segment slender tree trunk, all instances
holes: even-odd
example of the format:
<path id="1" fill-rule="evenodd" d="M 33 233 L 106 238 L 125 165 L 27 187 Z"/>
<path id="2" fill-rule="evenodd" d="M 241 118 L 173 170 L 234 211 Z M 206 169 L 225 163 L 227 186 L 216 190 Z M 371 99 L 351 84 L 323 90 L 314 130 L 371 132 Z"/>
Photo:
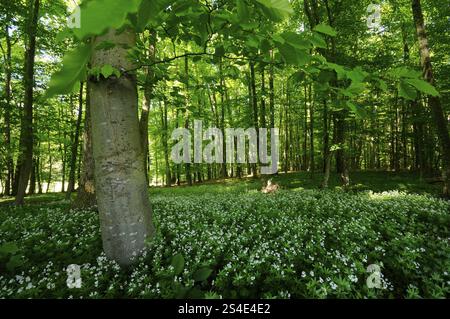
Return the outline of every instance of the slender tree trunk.
<path id="1" fill-rule="evenodd" d="M 185 120 L 184 127 L 185 129 L 189 129 L 190 120 L 189 99 L 189 60 L 187 56 L 185 58 L 185 65 L 186 87 L 186 94 L 185 105 L 184 122 Z M 191 163 L 185 163 L 186 179 L 187 182 L 190 187 L 193 183 L 192 180 L 191 167 Z"/>
<path id="2" fill-rule="evenodd" d="M 312 85 L 310 85 L 309 88 L 309 103 L 310 109 L 309 107 L 310 127 L 310 166 L 311 178 L 313 178 L 315 169 L 315 159 L 314 138 L 314 105 L 312 89 Z"/>
<path id="3" fill-rule="evenodd" d="M 226 109 L 225 100 L 225 82 L 223 74 L 223 63 L 222 58 L 219 63 L 219 72 L 220 84 L 221 114 L 221 118 L 220 127 L 223 135 L 225 138 L 225 107 Z M 221 166 L 221 177 L 223 178 L 227 178 L 228 176 L 226 157 L 225 155 L 226 153 L 226 144 L 222 142 L 223 161 L 222 165 Z"/>
<path id="4" fill-rule="evenodd" d="M 36 160 L 37 159 L 33 158 L 32 163 L 31 174 L 30 179 L 30 183 L 28 193 L 30 195 L 34 195 L 36 190 Z"/>
<path id="5" fill-rule="evenodd" d="M 147 67 L 146 73 L 146 78 L 144 86 L 144 99 L 139 125 L 140 134 L 142 146 L 143 151 L 146 155 L 143 162 L 146 176 L 147 184 L 149 183 L 148 170 L 149 172 L 149 160 L 147 155 L 149 152 L 149 135 L 148 131 L 149 121 L 149 117 L 152 95 L 153 95 L 154 75 L 153 71 L 151 67 Z M 155 35 L 151 33 L 150 38 L 150 43 L 148 53 L 150 64 L 155 58 Z"/>
<path id="6" fill-rule="evenodd" d="M 79 99 L 79 103 L 78 114 L 75 129 L 73 141 L 72 140 L 71 153 L 70 167 L 68 187 L 66 197 L 69 200 L 71 196 L 75 189 L 76 167 L 78 152 L 79 137 L 80 133 L 82 119 L 83 109 L 83 83 L 81 83 L 80 86 Z"/>
<path id="7" fill-rule="evenodd" d="M 93 151 L 94 155 L 96 189 L 97 199 L 100 216 L 103 245 L 106 256 L 125 266 L 132 264 L 135 256 L 139 255 L 145 247 L 145 241 L 154 235 L 155 230 L 152 221 L 152 213 L 148 195 L 145 170 L 142 164 L 146 155 L 142 147 L 139 129 L 137 84 L 135 74 L 125 73 L 118 78 L 114 76 L 96 81 L 92 78 L 88 81 L 92 84 L 90 96 L 92 108 Z M 106 35 L 98 37 L 95 41 L 95 46 L 104 41 L 114 42 L 115 47 L 107 51 L 94 51 L 91 63 L 93 67 L 100 67 L 108 63 L 119 70 L 128 70 L 133 69 L 134 65 L 128 58 L 128 47 L 134 47 L 136 40 L 134 32 L 127 29 L 119 33 L 115 30 L 110 30 Z"/>
<path id="8" fill-rule="evenodd" d="M 86 107 L 84 123 L 83 144 L 83 157 L 81 175 L 79 181 L 79 185 L 77 193 L 77 196 L 72 205 L 74 208 L 85 209 L 90 208 L 96 205 L 95 187 L 94 168 L 93 148 L 92 139 L 92 133 L 91 110 L 90 98 L 91 84 L 88 82 L 86 86 Z"/>
<path id="9" fill-rule="evenodd" d="M 323 109 L 323 155 L 324 153 L 323 160 L 323 172 L 325 173 L 326 171 L 328 158 L 329 148 L 329 127 L 328 122 L 329 124 L 328 107 L 327 101 L 325 98 L 323 101 L 324 106 Z"/>
<path id="10" fill-rule="evenodd" d="M 269 98 L 270 118 L 270 128 L 274 128 L 275 126 L 275 100 L 274 79 L 274 69 L 273 64 L 271 64 L 269 70 Z M 273 58 L 273 53 L 271 53 L 272 55 L 272 60 Z"/>
<path id="11" fill-rule="evenodd" d="M 260 119 L 261 127 L 263 128 L 267 128 L 266 121 L 266 94 L 265 75 L 265 70 L 263 65 L 261 68 L 261 114 Z"/>
<path id="12" fill-rule="evenodd" d="M 444 184 L 443 193 L 445 197 L 450 197 L 450 138 L 447 123 L 441 103 L 440 98 L 429 96 L 428 101 L 434 120 L 442 155 L 442 169 Z M 424 79 L 432 85 L 434 85 L 434 79 L 432 66 L 428 42 L 420 0 L 412 0 L 412 8 L 420 49 L 421 62 L 423 69 L 423 73 Z"/>
<path id="13" fill-rule="evenodd" d="M 12 48 L 11 39 L 9 33 L 9 27 L 7 24 L 5 28 L 6 45 L 5 68 L 5 113 L 4 117 L 5 125 L 5 143 L 6 155 L 7 175 L 5 185 L 5 195 L 11 195 L 11 189 L 13 180 L 14 172 L 14 168 L 12 152 L 11 145 L 11 87 L 12 69 L 11 56 Z"/>
<path id="14" fill-rule="evenodd" d="M 171 178 L 170 165 L 169 158 L 168 137 L 168 110 L 166 101 L 164 99 L 163 103 L 162 116 L 163 138 L 164 157 L 165 165 L 165 186 L 170 188 L 171 184 Z"/>
<path id="15" fill-rule="evenodd" d="M 38 194 L 42 194 L 43 192 L 42 186 L 41 171 L 41 161 L 40 156 L 37 157 L 36 168 L 36 178 L 38 189 Z"/>
<path id="16" fill-rule="evenodd" d="M 259 125 L 258 108 L 257 95 L 256 88 L 255 71 L 255 67 L 253 62 L 250 62 L 250 77 L 251 97 L 251 101 L 252 101 L 254 128 L 256 129 L 257 135 L 257 152 L 256 156 L 257 160 L 257 164 L 252 165 L 253 171 L 253 177 L 257 177 L 258 173 L 259 155 Z"/>
<path id="17" fill-rule="evenodd" d="M 25 65 L 24 86 L 25 90 L 24 109 L 21 126 L 20 143 L 20 153 L 18 163 L 20 167 L 20 174 L 18 178 L 17 193 L 15 200 L 15 205 L 23 205 L 25 195 L 29 180 L 32 167 L 33 153 L 33 110 L 34 72 L 36 45 L 36 36 L 39 12 L 40 0 L 29 0 L 28 3 L 29 7 L 28 34 L 25 57 Z"/>

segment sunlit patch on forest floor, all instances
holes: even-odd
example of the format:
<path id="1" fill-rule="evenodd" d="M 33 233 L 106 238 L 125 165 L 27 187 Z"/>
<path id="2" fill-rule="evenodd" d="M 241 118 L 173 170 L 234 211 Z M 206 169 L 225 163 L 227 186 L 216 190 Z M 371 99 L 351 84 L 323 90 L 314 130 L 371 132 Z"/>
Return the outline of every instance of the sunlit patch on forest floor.
<path id="1" fill-rule="evenodd" d="M 61 194 L 40 195 L 28 199 L 28 205 L 18 209 L 4 201 L 0 209 L 0 298 L 123 298 L 171 298 L 175 297 L 220 298 L 351 298 L 448 297 L 450 293 L 450 203 L 434 196 L 437 189 L 413 176 L 382 173 L 352 173 L 353 181 L 364 186 L 350 192 L 337 188 L 338 180 L 331 180 L 332 190 L 317 190 L 321 178 L 311 180 L 307 173 L 274 176 L 283 189 L 274 194 L 267 195 L 260 192 L 262 181 L 249 179 L 240 181 L 230 180 L 191 187 L 151 188 L 150 193 L 158 233 L 136 265 L 128 270 L 121 270 L 116 263 L 106 259 L 102 252 L 98 215 L 95 211 L 72 211 Z M 81 265 L 82 288 L 68 289 L 66 269 L 71 264 Z M 368 288 L 368 265 L 381 266 L 380 288 Z"/>

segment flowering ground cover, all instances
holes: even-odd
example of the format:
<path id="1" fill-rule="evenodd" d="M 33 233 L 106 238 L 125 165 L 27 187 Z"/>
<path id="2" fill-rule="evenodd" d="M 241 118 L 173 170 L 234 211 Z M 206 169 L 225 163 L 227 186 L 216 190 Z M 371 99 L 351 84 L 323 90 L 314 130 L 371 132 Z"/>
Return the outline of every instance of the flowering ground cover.
<path id="1" fill-rule="evenodd" d="M 387 298 L 450 297 L 450 203 L 428 195 L 408 194 L 396 191 L 375 193 L 368 191 L 356 192 L 308 190 L 300 189 L 283 190 L 271 195 L 262 194 L 251 187 L 242 188 L 242 183 L 231 187 L 225 192 L 219 192 L 226 186 L 206 187 L 152 191 L 151 197 L 158 233 L 133 268 L 122 269 L 103 255 L 97 212 L 70 210 L 68 202 L 58 201 L 27 205 L 21 208 L 4 205 L 0 207 L 0 298 L 246 298 Z M 67 285 L 66 268 L 72 264 L 80 265 L 82 283 L 80 289 L 70 289 Z M 378 287 L 369 287 L 370 265 L 380 267 L 380 281 Z"/>

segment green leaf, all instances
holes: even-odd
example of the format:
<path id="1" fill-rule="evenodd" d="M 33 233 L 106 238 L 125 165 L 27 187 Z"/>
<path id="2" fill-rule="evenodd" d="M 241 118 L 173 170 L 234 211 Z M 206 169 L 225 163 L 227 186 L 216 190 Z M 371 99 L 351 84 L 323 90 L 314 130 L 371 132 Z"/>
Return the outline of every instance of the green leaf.
<path id="1" fill-rule="evenodd" d="M 264 12 L 268 17 L 275 21 L 282 21 L 293 13 L 293 10 L 288 0 L 256 0 L 257 2 L 261 4 Z"/>
<path id="2" fill-rule="evenodd" d="M 358 67 L 351 71 L 348 71 L 346 74 L 347 77 L 352 80 L 353 83 L 356 83 L 364 81 L 364 80 L 368 75 L 368 73 L 364 71 L 363 71 L 361 67 Z"/>
<path id="3" fill-rule="evenodd" d="M 335 29 L 328 25 L 324 24 L 319 24 L 313 29 L 314 31 L 334 37 L 338 34 L 337 33 L 335 30 Z"/>
<path id="4" fill-rule="evenodd" d="M 294 32 L 284 32 L 281 36 L 285 41 L 294 47 L 299 49 L 306 50 L 310 49 L 311 47 L 311 43 L 305 39 L 300 35 Z"/>
<path id="5" fill-rule="evenodd" d="M 321 70 L 318 76 L 317 81 L 318 81 L 323 84 L 328 83 L 333 80 L 336 79 L 336 76 L 334 72 L 330 70 Z"/>
<path id="6" fill-rule="evenodd" d="M 249 9 L 245 1 L 241 0 L 236 0 L 237 12 L 237 16 L 238 22 L 247 22 L 249 19 L 250 14 Z"/>
<path id="7" fill-rule="evenodd" d="M 414 70 L 404 66 L 402 66 L 389 71 L 388 73 L 392 76 L 397 78 L 401 78 L 403 77 L 408 78 L 412 78 L 416 79 L 421 77 L 421 72 Z"/>
<path id="8" fill-rule="evenodd" d="M 338 76 L 338 80 L 340 80 L 344 78 L 347 74 L 347 72 L 343 66 L 334 63 L 328 62 L 324 63 L 331 69 L 332 69 L 336 72 Z"/>
<path id="9" fill-rule="evenodd" d="M 358 117 L 361 118 L 365 118 L 367 117 L 367 113 L 365 109 L 362 107 L 353 103 L 354 102 L 348 101 L 347 100 L 346 104 L 349 109 Z"/>
<path id="10" fill-rule="evenodd" d="M 351 96 L 357 95 L 362 93 L 365 89 L 366 87 L 364 83 L 357 82 L 353 82 L 349 87 L 344 90 L 349 93 L 350 93 Z"/>
<path id="11" fill-rule="evenodd" d="M 286 63 L 289 64 L 297 66 L 303 66 L 308 63 L 309 63 L 311 59 L 311 55 L 306 50 L 302 50 L 298 49 L 287 43 L 282 44 L 278 43 L 276 43 L 276 45 Z"/>
<path id="12" fill-rule="evenodd" d="M 306 76 L 304 72 L 302 71 L 298 71 L 294 73 L 293 73 L 290 78 L 293 82 L 298 83 L 300 83 L 304 81 Z"/>
<path id="13" fill-rule="evenodd" d="M 137 13 L 137 24 L 138 30 L 144 30 L 147 25 L 151 23 L 155 23 L 157 21 L 158 15 L 168 7 L 172 2 L 168 0 L 142 0 Z"/>
<path id="14" fill-rule="evenodd" d="M 417 93 L 415 89 L 409 84 L 402 80 L 399 82 L 398 89 L 399 96 L 408 100 L 415 100 L 417 97 Z"/>
<path id="15" fill-rule="evenodd" d="M 193 278 L 195 281 L 200 282 L 207 280 L 211 274 L 212 274 L 213 270 L 207 267 L 203 267 L 205 268 L 201 268 L 194 273 Z"/>
<path id="16" fill-rule="evenodd" d="M 61 69 L 53 74 L 44 98 L 47 99 L 59 95 L 68 94 L 74 91 L 75 85 L 85 78 L 87 64 L 90 59 L 92 51 L 92 45 L 84 45 L 84 44 L 69 52 L 64 56 Z"/>
<path id="17" fill-rule="evenodd" d="M 83 40 L 91 36 L 103 34 L 108 28 L 118 29 L 124 25 L 127 19 L 128 14 L 137 12 L 142 0 L 92 0 L 81 6 L 81 11 L 80 28 L 74 30 L 74 34 L 78 39 Z"/>
<path id="18" fill-rule="evenodd" d="M 100 73 L 102 74 L 104 78 L 108 78 L 112 75 L 115 75 L 116 77 L 120 77 L 120 71 L 115 68 L 112 66 L 108 64 L 106 65 L 105 65 L 100 69 Z"/>
<path id="19" fill-rule="evenodd" d="M 21 266 L 25 263 L 25 259 L 21 256 L 15 255 L 13 256 L 12 256 L 6 266 L 7 269 L 12 272 L 13 271 L 17 268 Z"/>
<path id="20" fill-rule="evenodd" d="M 17 245 L 15 243 L 11 242 L 9 242 L 2 244 L 0 247 L 0 253 L 5 254 L 14 254 L 19 251 L 19 249 Z"/>
<path id="21" fill-rule="evenodd" d="M 173 256 L 171 263 L 171 264 L 174 268 L 174 273 L 176 276 L 180 274 L 181 274 L 184 269 L 185 264 L 185 260 L 183 256 L 180 254 L 176 254 L 178 255 Z"/>
<path id="22" fill-rule="evenodd" d="M 424 93 L 428 95 L 435 96 L 439 96 L 439 92 L 429 83 L 423 80 L 419 79 L 406 79 L 405 82 L 413 86 L 419 91 Z"/>
<path id="23" fill-rule="evenodd" d="M 318 48 L 327 48 L 327 44 L 322 36 L 318 33 L 314 33 L 310 38 L 309 40 L 312 44 L 314 46 Z"/>
<path id="24" fill-rule="evenodd" d="M 378 79 L 377 83 L 379 84 L 377 85 L 382 91 L 386 92 L 388 90 L 388 86 L 386 82 L 384 80 L 380 79 Z"/>

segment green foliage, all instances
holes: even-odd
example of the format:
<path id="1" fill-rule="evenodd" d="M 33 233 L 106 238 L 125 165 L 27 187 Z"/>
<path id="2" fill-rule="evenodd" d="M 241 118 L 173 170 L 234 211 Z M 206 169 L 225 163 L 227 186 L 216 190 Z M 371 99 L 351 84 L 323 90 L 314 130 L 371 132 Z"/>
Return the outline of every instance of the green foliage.
<path id="1" fill-rule="evenodd" d="M 211 275 L 213 271 L 213 270 L 207 267 L 204 267 L 199 269 L 194 273 L 193 278 L 196 282 L 202 282 L 207 280 Z"/>
<path id="2" fill-rule="evenodd" d="M 20 250 L 16 243 L 12 242 L 7 242 L 0 245 L 0 270 L 6 270 L 13 273 L 16 269 L 25 264 L 26 260 L 24 258 L 20 253 Z"/>
<path id="3" fill-rule="evenodd" d="M 415 100 L 417 97 L 417 93 L 415 89 L 405 81 L 404 80 L 400 80 L 398 85 L 398 89 L 399 97 L 401 97 L 408 100 Z"/>
<path id="4" fill-rule="evenodd" d="M 411 69 L 407 67 L 399 67 L 390 71 L 388 74 L 399 81 L 398 86 L 398 90 L 399 96 L 407 100 L 415 100 L 417 97 L 417 93 L 420 92 L 432 96 L 439 96 L 439 92 L 432 85 L 421 78 L 421 73 L 415 70 Z"/>
<path id="5" fill-rule="evenodd" d="M 406 79 L 405 81 L 409 84 L 416 88 L 419 91 L 428 95 L 435 96 L 439 96 L 439 93 L 432 85 L 425 81 L 420 79 Z"/>
<path id="6" fill-rule="evenodd" d="M 293 13 L 293 10 L 288 0 L 256 0 L 256 2 L 262 5 L 261 8 L 262 8 L 264 13 L 273 20 L 276 21 L 281 21 Z"/>
<path id="7" fill-rule="evenodd" d="M 99 35 L 111 28 L 117 29 L 123 26 L 126 21 L 129 14 L 137 12 L 142 0 L 97 0 L 85 2 L 87 3 L 81 6 L 81 20 L 80 27 L 73 30 L 76 37 L 80 40 L 84 40 L 91 36 Z"/>
<path id="8" fill-rule="evenodd" d="M 314 32 L 315 31 L 334 37 L 337 35 L 337 33 L 335 30 L 335 29 L 328 25 L 324 24 L 319 24 L 314 28 Z"/>
<path id="9" fill-rule="evenodd" d="M 149 24 L 153 24 L 157 22 L 158 17 L 160 13 L 174 1 L 164 0 L 142 0 L 139 7 L 137 14 L 137 30 L 140 31 L 144 30 Z"/>
<path id="10" fill-rule="evenodd" d="M 68 94 L 73 92 L 75 85 L 81 81 L 85 80 L 87 65 L 92 53 L 92 45 L 80 45 L 75 49 L 67 53 L 64 58 L 62 63 L 63 65 L 61 69 L 53 74 L 49 84 L 49 87 L 46 92 L 46 98 L 50 98 L 59 94 Z"/>
<path id="11" fill-rule="evenodd" d="M 175 275 L 180 275 L 184 269 L 185 263 L 184 257 L 180 254 L 176 254 L 172 259 L 171 264 L 173 266 Z"/>

